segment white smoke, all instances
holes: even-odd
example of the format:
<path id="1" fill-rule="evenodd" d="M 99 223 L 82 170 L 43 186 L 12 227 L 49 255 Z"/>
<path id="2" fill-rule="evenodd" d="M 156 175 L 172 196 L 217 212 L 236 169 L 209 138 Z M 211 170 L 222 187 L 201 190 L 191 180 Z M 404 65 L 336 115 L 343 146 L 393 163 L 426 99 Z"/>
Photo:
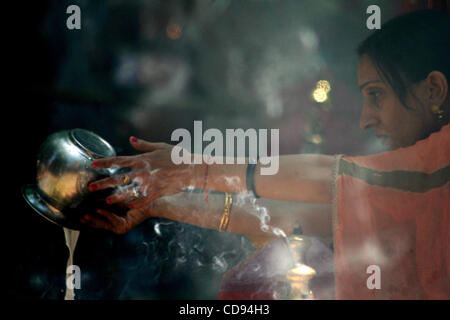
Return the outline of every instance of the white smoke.
<path id="1" fill-rule="evenodd" d="M 260 228 L 263 232 L 267 233 L 271 233 L 277 237 L 281 237 L 287 240 L 287 236 L 285 231 L 280 228 L 270 225 L 271 217 L 270 213 L 267 207 L 258 204 L 257 199 L 253 195 L 249 194 L 237 194 L 236 197 L 236 205 L 243 208 L 245 207 L 247 212 L 258 218 L 260 222 Z"/>

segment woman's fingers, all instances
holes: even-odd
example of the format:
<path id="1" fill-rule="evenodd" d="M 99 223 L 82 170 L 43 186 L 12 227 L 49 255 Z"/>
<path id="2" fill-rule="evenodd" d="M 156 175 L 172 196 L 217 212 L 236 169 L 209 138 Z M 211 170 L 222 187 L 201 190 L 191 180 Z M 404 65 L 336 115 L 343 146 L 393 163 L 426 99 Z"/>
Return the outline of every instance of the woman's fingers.
<path id="1" fill-rule="evenodd" d="M 130 202 L 130 198 L 132 200 L 142 195 L 144 195 L 142 191 L 140 191 L 140 186 L 138 185 L 132 185 L 134 184 L 121 188 L 116 189 L 113 194 L 109 196 L 106 199 L 107 204 L 124 203 Z"/>
<path id="2" fill-rule="evenodd" d="M 147 207 L 142 209 L 132 209 L 127 212 L 126 216 L 122 217 L 115 214 L 107 210 L 101 209 L 97 210 L 97 213 L 102 217 L 96 217 L 92 215 L 86 215 L 79 221 L 91 227 L 103 229 L 111 231 L 117 234 L 123 234 L 129 231 L 136 226 L 141 223 L 147 218 L 150 217 L 150 212 Z"/>
<path id="3" fill-rule="evenodd" d="M 97 159 L 90 164 L 94 168 L 99 168 L 120 167 L 132 167 L 136 165 L 137 161 L 136 156 L 120 156 L 116 157 L 104 158 Z"/>
<path id="4" fill-rule="evenodd" d="M 96 211 L 98 212 L 97 213 L 104 217 L 110 224 L 111 225 L 116 227 L 116 228 L 120 226 L 121 227 L 124 225 L 126 225 L 126 218 L 121 217 L 117 215 L 106 210 L 100 209 Z"/>
<path id="5" fill-rule="evenodd" d="M 102 189 L 112 188 L 124 185 L 130 184 L 135 179 L 136 179 L 137 174 L 134 170 L 130 172 L 125 174 L 120 174 L 114 175 L 110 177 L 95 181 L 95 182 L 89 184 L 89 190 L 91 191 L 104 190 Z"/>
<path id="6" fill-rule="evenodd" d="M 128 208 L 141 208 L 146 206 L 153 201 L 158 198 L 162 196 L 172 195 L 171 194 L 177 193 L 183 188 L 179 188 L 176 183 L 173 183 L 167 180 L 163 183 L 157 182 L 161 180 L 157 178 L 151 183 L 146 186 L 143 190 L 142 194 L 135 197 L 129 198 L 132 200 L 128 202 Z M 170 187 L 167 186 L 170 185 Z"/>
<path id="7" fill-rule="evenodd" d="M 113 228 L 110 222 L 96 217 L 88 214 L 88 215 L 83 216 L 80 220 L 80 222 L 85 224 L 93 228 L 105 229 L 108 230 L 112 231 Z"/>
<path id="8" fill-rule="evenodd" d="M 163 143 L 154 143 L 131 137 L 130 142 L 136 150 L 148 152 L 135 156 L 116 157 L 96 160 L 93 164 L 94 167 L 104 168 L 110 166 L 131 167 L 132 171 L 126 174 L 120 174 L 102 179 L 94 182 L 89 185 L 90 191 L 102 190 L 111 188 L 115 189 L 113 194 L 106 199 L 106 202 L 110 204 L 118 203 L 131 204 L 130 208 L 140 208 L 146 205 L 155 199 L 162 196 L 176 193 L 186 187 L 186 184 L 191 185 L 192 175 L 192 171 L 190 166 L 182 165 L 175 165 L 171 160 L 171 151 L 173 146 Z M 120 187 L 131 183 L 130 186 Z"/>
<path id="9" fill-rule="evenodd" d="M 120 217 L 106 210 L 100 209 L 96 212 L 103 217 L 102 218 L 96 217 L 92 215 L 86 215 L 79 221 L 93 228 L 103 229 L 111 231 L 118 234 L 122 234 L 127 232 L 131 229 L 128 224 L 127 218 Z"/>
<path id="10" fill-rule="evenodd" d="M 171 147 L 168 144 L 159 142 L 152 142 L 146 141 L 142 139 L 138 139 L 134 137 L 130 137 L 130 144 L 137 150 L 143 152 L 150 152 L 159 149 L 163 149 Z"/>

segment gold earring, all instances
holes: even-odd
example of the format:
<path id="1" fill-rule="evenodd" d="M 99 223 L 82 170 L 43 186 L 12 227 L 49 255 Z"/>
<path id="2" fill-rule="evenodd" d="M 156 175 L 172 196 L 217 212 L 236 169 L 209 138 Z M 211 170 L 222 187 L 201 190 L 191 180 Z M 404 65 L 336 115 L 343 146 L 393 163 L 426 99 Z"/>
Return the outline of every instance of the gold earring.
<path id="1" fill-rule="evenodd" d="M 440 109 L 440 106 L 438 105 L 432 105 L 431 108 L 432 113 L 436 115 L 437 115 L 437 119 L 440 121 L 442 121 L 444 118 L 444 111 Z"/>

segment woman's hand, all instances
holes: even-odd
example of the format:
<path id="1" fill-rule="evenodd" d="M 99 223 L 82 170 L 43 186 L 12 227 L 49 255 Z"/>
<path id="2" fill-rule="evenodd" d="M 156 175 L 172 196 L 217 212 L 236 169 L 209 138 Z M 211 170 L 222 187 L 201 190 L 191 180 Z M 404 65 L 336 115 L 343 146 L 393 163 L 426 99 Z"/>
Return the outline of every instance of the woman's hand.
<path id="1" fill-rule="evenodd" d="M 92 167 L 97 168 L 120 167 L 129 167 L 131 171 L 123 174 L 119 174 L 100 180 L 94 182 L 89 185 L 90 192 L 110 188 L 116 188 L 113 194 L 106 199 L 107 204 L 119 203 L 128 205 L 129 208 L 140 208 L 145 206 L 155 199 L 162 196 L 174 194 L 193 184 L 195 174 L 194 169 L 194 165 L 184 164 L 174 164 L 171 158 L 173 146 L 165 143 L 153 143 L 132 137 L 130 137 L 130 143 L 135 149 L 146 153 L 134 156 L 124 156 L 98 159 L 92 163 Z"/>
<path id="2" fill-rule="evenodd" d="M 125 216 L 120 216 L 113 213 L 109 211 L 101 209 L 97 210 L 97 214 L 101 216 L 97 216 L 90 214 L 85 215 L 81 218 L 80 222 L 94 228 L 98 228 L 108 230 L 113 232 L 117 234 L 124 234 L 126 233 L 144 221 L 151 216 L 151 207 L 142 207 L 138 209 L 132 209 L 127 212 Z"/>

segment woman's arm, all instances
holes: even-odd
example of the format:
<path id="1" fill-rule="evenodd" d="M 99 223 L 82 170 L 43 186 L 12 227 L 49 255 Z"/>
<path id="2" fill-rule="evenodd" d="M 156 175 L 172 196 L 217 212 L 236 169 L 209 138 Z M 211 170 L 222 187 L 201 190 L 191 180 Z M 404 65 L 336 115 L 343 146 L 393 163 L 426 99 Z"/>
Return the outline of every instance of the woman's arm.
<path id="1" fill-rule="evenodd" d="M 265 199 L 256 199 L 252 197 L 241 195 L 233 195 L 233 202 L 231 209 L 230 221 L 227 231 L 252 237 L 264 237 L 271 238 L 278 236 L 273 232 L 280 228 L 286 235 L 291 234 L 296 227 L 300 226 L 304 234 L 325 237 L 331 236 L 331 215 L 330 204 L 302 204 L 294 202 Z M 220 193 L 210 193 L 206 202 L 204 193 L 192 192 L 182 192 L 177 194 L 160 198 L 152 202 L 148 207 L 130 210 L 125 217 L 119 217 L 110 212 L 104 210 L 98 211 L 105 219 L 100 219 L 90 215 L 82 221 L 93 227 L 106 229 L 118 233 L 123 233 L 127 232 L 151 216 L 169 219 L 202 227 L 217 230 L 224 211 L 224 203 L 225 195 Z"/>
<path id="2" fill-rule="evenodd" d="M 331 197 L 332 175 L 334 163 L 334 157 L 328 155 L 306 154 L 301 154 L 297 155 L 287 155 L 279 157 L 279 171 L 274 175 L 260 175 L 261 164 L 257 165 L 255 171 L 255 190 L 260 197 L 278 200 L 286 200 L 300 202 L 327 203 L 331 203 Z M 206 189 L 216 190 L 224 192 L 241 193 L 247 193 L 246 180 L 246 174 L 247 164 L 213 164 L 208 166 L 208 175 L 206 178 Z M 200 167 L 196 168 L 194 176 L 198 178 L 194 181 L 195 187 L 202 188 L 202 172 L 206 172 L 205 163 Z"/>
<path id="3" fill-rule="evenodd" d="M 175 164 L 171 157 L 173 146 L 163 143 L 151 143 L 143 140 L 131 141 L 130 142 L 135 149 L 148 152 L 136 156 L 118 157 L 103 159 L 99 159 L 91 164 L 96 168 L 105 168 L 115 166 L 132 168 L 130 173 L 115 176 L 94 182 L 94 190 L 122 186 L 126 180 L 135 182 L 138 186 L 140 195 L 137 199 L 132 188 L 123 188 L 117 193 L 109 198 L 109 202 L 128 202 L 132 207 L 137 208 L 143 206 L 160 197 L 175 194 L 187 188 L 194 188 L 240 194 L 247 194 L 246 179 L 247 164 Z M 276 200 L 286 200 L 300 202 L 331 203 L 331 197 L 332 174 L 335 157 L 327 155 L 317 155 L 302 154 L 298 155 L 279 156 L 279 171 L 273 175 L 260 175 L 261 164 L 257 165 L 255 172 L 255 188 L 259 196 Z"/>

